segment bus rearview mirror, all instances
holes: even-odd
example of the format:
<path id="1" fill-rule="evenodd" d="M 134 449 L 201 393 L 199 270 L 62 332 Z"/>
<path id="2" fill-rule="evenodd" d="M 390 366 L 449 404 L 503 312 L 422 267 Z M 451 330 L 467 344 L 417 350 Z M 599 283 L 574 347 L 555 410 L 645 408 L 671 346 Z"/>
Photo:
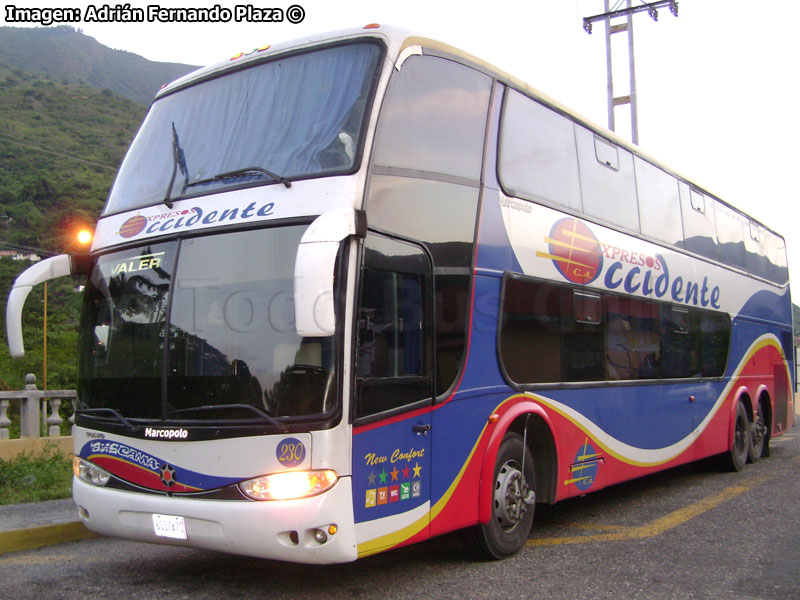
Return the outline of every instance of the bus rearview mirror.
<path id="1" fill-rule="evenodd" d="M 72 274 L 74 271 L 71 257 L 65 253 L 44 260 L 33 265 L 21 273 L 15 281 L 9 295 L 6 310 L 6 321 L 7 333 L 10 355 L 16 358 L 24 356 L 24 350 L 22 328 L 22 310 L 29 293 L 35 285 L 60 277 Z"/>
<path id="2" fill-rule="evenodd" d="M 351 208 L 329 210 L 322 214 L 308 227 L 299 244 L 296 257 L 294 276 L 294 293 L 295 325 L 298 335 L 302 337 L 326 337 L 332 335 L 335 331 L 334 281 L 336 260 L 341 242 L 351 236 L 364 237 L 366 233 L 366 222 L 365 213 Z"/>

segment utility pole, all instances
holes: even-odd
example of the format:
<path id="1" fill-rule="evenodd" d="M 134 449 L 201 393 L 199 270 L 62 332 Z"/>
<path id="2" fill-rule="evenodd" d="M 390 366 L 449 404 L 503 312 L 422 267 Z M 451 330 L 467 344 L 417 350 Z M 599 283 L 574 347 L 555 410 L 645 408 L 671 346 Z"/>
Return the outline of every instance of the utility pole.
<path id="1" fill-rule="evenodd" d="M 617 106 L 629 105 L 631 118 L 631 141 L 638 146 L 638 99 L 636 89 L 634 55 L 633 28 L 633 22 L 632 18 L 635 13 L 646 11 L 654 21 L 658 21 L 658 8 L 667 7 L 674 16 L 678 17 L 678 2 L 674 0 L 662 0 L 646 3 L 641 0 L 642 5 L 632 6 L 632 0 L 625 0 L 626 8 L 618 8 L 623 2 L 619 0 L 614 9 L 610 9 L 610 0 L 604 0 L 604 13 L 583 19 L 583 28 L 588 34 L 592 34 L 592 23 L 602 20 L 606 23 L 605 32 L 607 75 L 607 90 L 608 126 L 611 131 L 615 131 L 615 110 Z M 615 96 L 612 73 L 612 51 L 611 36 L 619 33 L 627 33 L 628 42 L 629 84 L 629 94 L 622 96 Z M 625 22 L 612 25 L 610 20 L 625 17 Z"/>

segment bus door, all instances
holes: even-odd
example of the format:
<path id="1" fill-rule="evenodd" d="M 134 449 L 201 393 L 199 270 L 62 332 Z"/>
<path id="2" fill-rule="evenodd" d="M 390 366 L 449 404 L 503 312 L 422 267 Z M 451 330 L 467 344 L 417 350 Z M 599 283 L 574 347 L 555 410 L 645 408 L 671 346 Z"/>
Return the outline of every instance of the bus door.
<path id="1" fill-rule="evenodd" d="M 356 363 L 356 388 L 354 396 L 354 428 L 352 464 L 354 512 L 359 554 L 370 553 L 414 538 L 427 537 L 430 505 L 430 471 L 432 380 L 432 269 L 428 254 L 419 246 L 370 232 L 365 240 L 358 312 Z"/>

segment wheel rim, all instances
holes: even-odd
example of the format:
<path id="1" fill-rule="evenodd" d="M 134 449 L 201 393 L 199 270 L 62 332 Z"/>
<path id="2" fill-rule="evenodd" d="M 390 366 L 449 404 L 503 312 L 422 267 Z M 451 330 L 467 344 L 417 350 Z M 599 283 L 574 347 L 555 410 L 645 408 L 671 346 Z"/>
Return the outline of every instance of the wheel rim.
<path id="1" fill-rule="evenodd" d="M 527 509 L 529 492 L 524 476 L 517 461 L 507 461 L 499 470 L 495 488 L 494 501 L 496 519 L 501 528 L 506 531 L 511 531 L 519 525 Z"/>
<path id="2" fill-rule="evenodd" d="M 734 450 L 739 456 L 747 452 L 747 446 L 748 442 L 746 417 L 741 410 L 737 416 L 734 438 Z"/>
<path id="3" fill-rule="evenodd" d="M 752 434 L 752 444 L 755 449 L 760 449 L 763 443 L 766 433 L 766 427 L 764 423 L 764 419 L 761 406 L 759 406 L 757 413 L 755 422 L 753 425 Z"/>

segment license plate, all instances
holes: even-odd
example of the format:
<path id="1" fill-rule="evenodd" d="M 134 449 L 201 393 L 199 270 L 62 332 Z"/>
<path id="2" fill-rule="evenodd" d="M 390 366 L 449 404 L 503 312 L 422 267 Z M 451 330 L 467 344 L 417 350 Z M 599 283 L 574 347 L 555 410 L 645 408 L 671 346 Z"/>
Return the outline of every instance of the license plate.
<path id="1" fill-rule="evenodd" d="M 152 516 L 155 534 L 158 536 L 176 539 L 187 539 L 187 536 L 184 517 L 158 514 L 153 514 Z"/>

